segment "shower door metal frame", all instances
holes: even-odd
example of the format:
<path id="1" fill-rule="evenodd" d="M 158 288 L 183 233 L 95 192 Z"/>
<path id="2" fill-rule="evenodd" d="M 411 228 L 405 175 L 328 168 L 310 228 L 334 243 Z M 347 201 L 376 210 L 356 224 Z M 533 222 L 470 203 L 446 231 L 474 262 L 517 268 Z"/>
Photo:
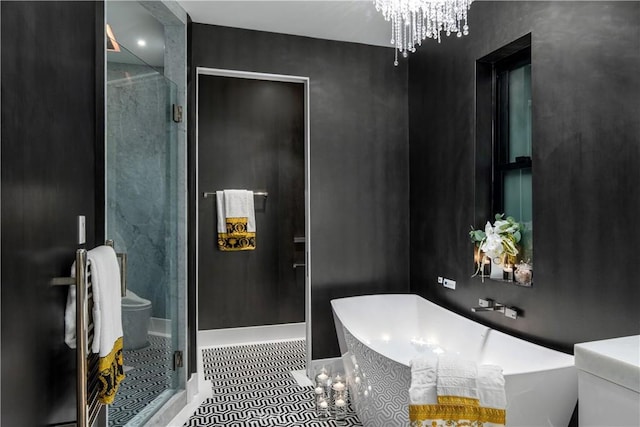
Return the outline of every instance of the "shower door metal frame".
<path id="1" fill-rule="evenodd" d="M 195 208 L 195 236 L 199 236 L 199 217 L 198 208 L 201 191 L 198 187 L 198 151 L 199 137 L 198 133 L 199 107 L 199 76 L 203 75 L 271 81 L 277 82 L 300 83 L 304 86 L 304 171 L 305 182 L 304 186 L 305 198 L 305 309 L 306 352 L 305 359 L 307 371 L 309 371 L 312 361 L 311 318 L 311 228 L 310 191 L 310 126 L 309 77 L 263 73 L 247 71 L 201 67 L 196 67 L 195 130 L 195 152 L 196 156 L 195 163 L 195 190 L 191 200 Z M 196 296 L 195 307 L 198 308 L 199 264 L 198 260 L 199 246 L 198 239 L 195 239 L 195 278 Z M 196 323 L 195 328 L 199 331 L 198 318 L 197 312 L 195 318 Z"/>

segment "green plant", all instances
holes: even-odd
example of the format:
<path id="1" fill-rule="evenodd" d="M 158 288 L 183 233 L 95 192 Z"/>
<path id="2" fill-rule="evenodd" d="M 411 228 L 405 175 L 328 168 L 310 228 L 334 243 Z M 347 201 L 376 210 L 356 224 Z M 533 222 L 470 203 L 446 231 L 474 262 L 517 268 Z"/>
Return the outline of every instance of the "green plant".
<path id="1" fill-rule="evenodd" d="M 472 241 L 476 246 L 490 258 L 500 260 L 505 254 L 511 256 L 516 256 L 519 252 L 517 245 L 521 240 L 524 229 L 523 225 L 510 216 L 505 218 L 503 214 L 495 214 L 495 220 L 493 225 L 488 221 L 485 226 L 485 230 L 472 229 L 469 234 Z"/>

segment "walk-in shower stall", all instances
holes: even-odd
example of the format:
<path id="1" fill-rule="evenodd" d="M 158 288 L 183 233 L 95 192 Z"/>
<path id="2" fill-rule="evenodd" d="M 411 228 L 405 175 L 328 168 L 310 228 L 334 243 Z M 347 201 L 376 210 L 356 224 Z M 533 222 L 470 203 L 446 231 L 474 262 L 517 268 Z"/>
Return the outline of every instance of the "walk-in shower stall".
<path id="1" fill-rule="evenodd" d="M 122 301 L 125 379 L 121 385 L 114 404 L 109 406 L 108 421 L 110 426 L 135 426 L 145 424 L 184 390 L 186 377 L 183 363 L 186 335 L 184 298 L 186 261 L 185 133 L 181 116 L 184 97 L 184 25 L 164 2 L 106 1 L 107 34 L 106 105 L 106 237 L 113 240 L 117 251 L 127 254 L 127 292 Z"/>

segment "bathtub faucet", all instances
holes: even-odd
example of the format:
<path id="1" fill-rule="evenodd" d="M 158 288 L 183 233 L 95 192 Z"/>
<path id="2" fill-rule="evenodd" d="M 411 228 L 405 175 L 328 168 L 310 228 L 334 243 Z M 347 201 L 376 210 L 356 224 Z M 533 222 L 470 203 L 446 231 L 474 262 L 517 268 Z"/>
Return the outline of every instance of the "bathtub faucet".
<path id="1" fill-rule="evenodd" d="M 479 299 L 479 307 L 473 307 L 470 309 L 474 312 L 484 312 L 491 311 L 491 312 L 495 311 L 503 313 L 505 312 L 505 305 L 498 303 L 491 299 Z"/>
<path id="2" fill-rule="evenodd" d="M 494 300 L 486 298 L 488 299 L 479 299 L 479 306 L 470 308 L 474 312 L 485 312 L 489 311 L 494 312 L 499 312 L 505 315 L 503 316 L 516 320 L 522 312 L 519 308 L 515 307 L 509 307 L 501 303 L 496 303 Z"/>

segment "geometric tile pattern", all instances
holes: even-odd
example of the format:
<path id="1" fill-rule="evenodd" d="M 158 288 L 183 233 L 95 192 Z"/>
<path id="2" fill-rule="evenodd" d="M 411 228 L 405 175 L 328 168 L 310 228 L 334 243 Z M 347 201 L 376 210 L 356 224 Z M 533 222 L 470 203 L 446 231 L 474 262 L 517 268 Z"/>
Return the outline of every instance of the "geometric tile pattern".
<path id="1" fill-rule="evenodd" d="M 305 339 L 281 342 L 203 349 L 204 375 L 213 383 L 213 397 L 206 400 L 186 423 L 185 427 L 223 426 L 228 427 L 288 427 L 303 426 L 322 427 L 345 426 L 362 426 L 353 412 L 344 421 L 326 420 L 317 420 L 315 413 L 313 386 L 300 387 L 290 372 L 305 369 Z"/>
<path id="2" fill-rule="evenodd" d="M 409 368 L 383 356 L 362 343 L 351 334 L 343 327 L 345 341 L 351 357 L 352 366 L 357 366 L 356 374 L 359 378 L 356 388 L 352 392 L 352 402 L 359 417 L 367 427 L 378 427 L 405 426 L 409 425 L 408 412 L 409 397 L 408 392 L 411 381 L 411 372 Z"/>
<path id="3" fill-rule="evenodd" d="M 150 346 L 137 350 L 124 350 L 123 358 L 126 367 L 125 380 L 121 383 L 113 404 L 108 406 L 108 416 L 109 426 L 124 426 L 141 411 L 155 400 L 164 391 L 170 389 L 172 385 L 171 378 L 173 374 L 172 365 L 172 358 L 171 339 L 149 334 Z"/>

